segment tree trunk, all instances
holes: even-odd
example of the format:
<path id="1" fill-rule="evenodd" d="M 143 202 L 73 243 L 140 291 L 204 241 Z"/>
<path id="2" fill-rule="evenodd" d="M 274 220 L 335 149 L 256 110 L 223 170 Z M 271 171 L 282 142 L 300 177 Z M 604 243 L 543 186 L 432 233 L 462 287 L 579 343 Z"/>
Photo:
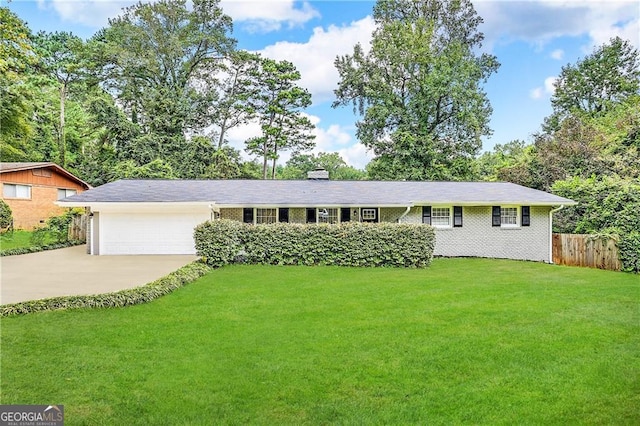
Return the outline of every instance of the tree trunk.
<path id="1" fill-rule="evenodd" d="M 65 129 L 65 109 L 66 87 L 66 83 L 62 83 L 60 89 L 60 127 L 58 144 L 59 146 L 59 162 L 61 167 L 66 167 L 66 152 Z"/>
<path id="2" fill-rule="evenodd" d="M 268 167 L 267 162 L 267 144 L 266 137 L 263 143 L 263 180 L 266 180 L 267 178 L 267 171 Z"/>

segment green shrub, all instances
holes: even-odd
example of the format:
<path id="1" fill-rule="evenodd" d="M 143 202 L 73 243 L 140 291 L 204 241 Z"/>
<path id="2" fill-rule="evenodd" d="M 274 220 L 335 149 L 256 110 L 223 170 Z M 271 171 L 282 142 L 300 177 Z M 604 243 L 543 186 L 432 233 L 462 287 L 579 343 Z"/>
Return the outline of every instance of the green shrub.
<path id="1" fill-rule="evenodd" d="M 255 226 L 229 220 L 218 220 L 204 223 L 195 228 L 194 235 L 197 254 L 210 266 L 218 267 L 231 263 L 290 265 L 326 265 L 367 267 L 378 266 L 409 267 L 427 267 L 431 262 L 435 240 L 434 230 L 431 226 L 387 223 L 373 224 L 350 222 L 334 225 L 310 225 L 281 223 Z"/>
<path id="2" fill-rule="evenodd" d="M 80 245 L 85 244 L 85 241 L 73 240 L 69 240 L 59 243 L 54 243 L 43 245 L 32 245 L 28 247 L 21 247 L 4 250 L 0 251 L 0 257 L 33 253 L 49 250 L 57 249 Z"/>
<path id="3" fill-rule="evenodd" d="M 0 306 L 0 317 L 24 314 L 43 311 L 74 309 L 121 307 L 139 304 L 148 302 L 170 293 L 202 276 L 210 271 L 209 267 L 197 260 L 164 277 L 140 287 L 105 294 L 76 296 L 66 296 L 9 304 Z"/>
<path id="4" fill-rule="evenodd" d="M 619 257 L 622 264 L 622 270 L 628 272 L 640 273 L 640 231 L 633 231 L 633 232 L 622 234 L 618 242 L 619 253 Z"/>
<path id="5" fill-rule="evenodd" d="M 13 223 L 12 211 L 8 204 L 4 200 L 0 200 L 0 229 L 4 229 L 9 227 Z"/>

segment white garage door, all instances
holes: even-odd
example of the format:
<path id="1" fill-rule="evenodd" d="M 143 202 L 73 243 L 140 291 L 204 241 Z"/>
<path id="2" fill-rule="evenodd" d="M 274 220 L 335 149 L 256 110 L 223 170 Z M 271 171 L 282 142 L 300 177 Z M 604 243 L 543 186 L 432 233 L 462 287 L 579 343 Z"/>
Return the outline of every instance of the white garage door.
<path id="1" fill-rule="evenodd" d="M 195 247 L 193 237 L 194 227 L 210 218 L 208 214 L 179 212 L 165 213 L 141 213 L 131 214 L 102 212 L 99 219 L 99 236 L 100 254 L 112 255 L 119 254 L 195 254 Z"/>

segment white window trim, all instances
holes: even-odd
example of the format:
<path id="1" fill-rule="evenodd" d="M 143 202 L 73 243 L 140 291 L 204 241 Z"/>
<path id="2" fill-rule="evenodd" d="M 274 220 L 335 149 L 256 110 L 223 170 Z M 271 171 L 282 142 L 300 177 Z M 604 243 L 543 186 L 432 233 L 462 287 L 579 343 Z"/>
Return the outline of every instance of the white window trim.
<path id="1" fill-rule="evenodd" d="M 372 220 L 378 220 L 378 215 L 379 213 L 377 208 L 361 208 L 360 210 L 360 214 L 361 220 L 365 221 Z M 365 218 L 365 211 L 373 211 L 374 213 L 374 217 L 370 218 Z"/>
<path id="2" fill-rule="evenodd" d="M 58 200 L 77 194 L 77 190 L 76 189 L 64 188 L 58 188 L 58 193 L 59 195 L 60 191 L 65 191 L 65 195 L 64 196 L 60 198 L 58 194 Z"/>
<path id="3" fill-rule="evenodd" d="M 6 182 L 8 183 L 3 183 L 3 198 L 9 199 L 24 200 L 31 200 L 32 198 L 32 186 L 30 185 L 21 184 L 17 183 L 12 183 Z M 12 197 L 10 196 L 6 196 L 4 190 L 5 190 L 5 186 L 12 186 L 16 187 L 16 196 Z M 17 187 L 21 187 L 28 188 L 28 197 L 23 197 L 17 196 Z"/>
<path id="4" fill-rule="evenodd" d="M 453 206 L 447 205 L 432 205 L 431 208 L 431 226 L 438 229 L 446 229 L 453 228 Z M 434 210 L 436 209 L 448 209 L 449 213 L 449 224 L 447 225 L 438 225 L 434 224 Z"/>
<path id="5" fill-rule="evenodd" d="M 500 206 L 501 212 L 501 223 L 500 227 L 509 229 L 520 228 L 521 226 L 521 206 L 515 205 L 502 205 Z M 503 224 L 502 221 L 502 209 L 504 208 L 514 208 L 516 211 L 516 223 L 514 224 Z"/>
<path id="6" fill-rule="evenodd" d="M 337 224 L 341 223 L 340 210 L 340 208 L 336 208 L 334 207 L 330 208 L 326 207 L 328 208 L 316 208 L 316 223 L 318 224 L 322 223 L 331 224 Z M 327 211 L 334 210 L 335 210 L 335 222 L 332 223 L 327 221 L 328 222 L 322 222 L 320 212 L 326 209 Z"/>
<path id="7" fill-rule="evenodd" d="M 279 208 L 275 207 L 262 207 L 258 208 L 254 207 L 253 210 L 253 224 L 256 225 L 269 224 L 267 223 L 258 223 L 258 210 L 275 210 L 275 221 L 272 223 L 278 223 L 279 221 Z"/>

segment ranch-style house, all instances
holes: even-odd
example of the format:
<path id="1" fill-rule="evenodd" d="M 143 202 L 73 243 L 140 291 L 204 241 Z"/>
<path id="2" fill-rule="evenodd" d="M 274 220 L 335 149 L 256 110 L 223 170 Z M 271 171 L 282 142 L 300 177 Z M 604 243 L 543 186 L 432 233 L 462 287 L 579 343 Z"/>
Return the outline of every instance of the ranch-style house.
<path id="1" fill-rule="evenodd" d="M 56 202 L 62 207 L 86 207 L 90 215 L 88 238 L 88 252 L 93 255 L 154 254 L 195 254 L 193 230 L 199 223 L 216 218 L 230 219 L 257 225 L 277 222 L 333 224 L 348 221 L 426 224 L 433 226 L 436 232 L 435 256 L 460 256 L 503 258 L 551 262 L 552 213 L 563 206 L 574 205 L 574 201 L 537 190 L 506 182 L 424 182 L 402 181 L 330 181 L 326 171 L 310 172 L 308 180 L 118 180 Z"/>

